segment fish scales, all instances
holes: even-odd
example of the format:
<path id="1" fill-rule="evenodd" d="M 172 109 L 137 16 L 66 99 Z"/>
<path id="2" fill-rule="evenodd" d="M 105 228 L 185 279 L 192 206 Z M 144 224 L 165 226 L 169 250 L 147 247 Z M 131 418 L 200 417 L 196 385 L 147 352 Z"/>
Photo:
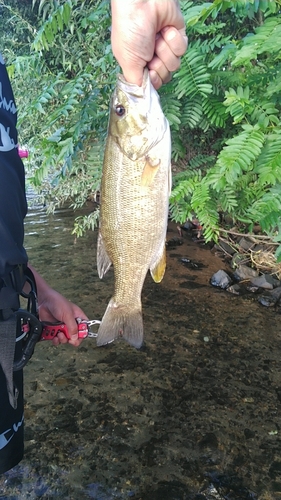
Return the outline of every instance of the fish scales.
<path id="1" fill-rule="evenodd" d="M 118 338 L 123 338 L 136 347 L 141 347 L 143 340 L 143 327 L 141 307 L 141 292 L 147 272 L 150 268 L 153 279 L 158 282 L 162 280 L 165 270 L 165 239 L 166 235 L 170 186 L 170 132 L 168 123 L 161 109 L 158 95 L 151 83 L 146 69 L 142 87 L 129 84 L 120 76 L 112 99 L 107 139 L 102 174 L 100 223 L 98 240 L 97 263 L 99 276 L 102 278 L 112 263 L 114 267 L 115 283 L 115 290 L 102 320 L 98 333 L 97 345 L 106 344 Z"/>

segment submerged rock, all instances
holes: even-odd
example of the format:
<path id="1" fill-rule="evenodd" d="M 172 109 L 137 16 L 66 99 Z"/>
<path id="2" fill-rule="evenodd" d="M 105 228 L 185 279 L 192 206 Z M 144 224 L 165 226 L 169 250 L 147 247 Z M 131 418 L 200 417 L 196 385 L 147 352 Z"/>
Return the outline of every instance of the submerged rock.
<path id="1" fill-rule="evenodd" d="M 263 294 L 258 297 L 258 300 L 260 304 L 267 307 L 271 307 L 275 306 L 281 297 L 281 286 L 280 286 L 270 291 L 266 292 L 268 293 Z"/>
<path id="2" fill-rule="evenodd" d="M 172 238 L 167 241 L 166 242 L 166 247 L 174 247 L 179 246 L 183 244 L 183 240 L 181 238 L 177 237 L 174 237 Z"/>
<path id="3" fill-rule="evenodd" d="M 218 287 L 224 289 L 228 288 L 232 283 L 232 280 L 228 274 L 223 270 L 220 270 L 215 273 L 214 273 L 210 281 L 212 286 Z"/>
<path id="4" fill-rule="evenodd" d="M 240 285 L 239 284 L 235 284 L 230 286 L 226 289 L 227 292 L 232 293 L 235 295 L 240 295 L 242 291 L 242 289 Z"/>

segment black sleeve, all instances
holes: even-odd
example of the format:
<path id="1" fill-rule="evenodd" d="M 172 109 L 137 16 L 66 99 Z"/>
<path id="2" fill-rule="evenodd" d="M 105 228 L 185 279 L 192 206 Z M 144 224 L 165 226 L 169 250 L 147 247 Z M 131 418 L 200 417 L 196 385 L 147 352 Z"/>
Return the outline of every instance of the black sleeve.
<path id="1" fill-rule="evenodd" d="M 12 270 L 15 265 L 27 263 L 27 256 L 23 246 L 24 234 L 24 218 L 26 214 L 27 208 L 25 193 L 25 185 L 24 166 L 18 154 L 18 143 L 16 126 L 17 122 L 17 116 L 14 98 L 12 90 L 2 56 L 0 55 L 0 276 L 3 276 Z"/>

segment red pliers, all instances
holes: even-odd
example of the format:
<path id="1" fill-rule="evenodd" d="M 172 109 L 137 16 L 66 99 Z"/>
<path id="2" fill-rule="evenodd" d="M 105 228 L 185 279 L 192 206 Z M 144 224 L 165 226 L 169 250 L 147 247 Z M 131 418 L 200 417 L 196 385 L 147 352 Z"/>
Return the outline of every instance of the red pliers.
<path id="1" fill-rule="evenodd" d="M 62 332 L 68 340 L 71 338 L 68 332 L 68 328 L 67 328 L 66 324 L 59 322 L 55 323 L 51 322 L 42 322 L 42 332 L 40 340 L 52 340 L 56 337 L 59 332 Z M 79 318 L 76 319 L 78 326 L 78 338 L 81 339 L 89 338 L 93 338 L 97 337 L 97 333 L 90 331 L 90 328 L 95 325 L 98 325 L 102 322 L 98 320 L 82 320 Z"/>
<path id="2" fill-rule="evenodd" d="M 36 343 L 41 340 L 53 340 L 59 332 L 65 333 L 64 334 L 69 341 L 70 337 L 66 324 L 59 322 L 55 323 L 49 322 L 41 322 L 37 316 L 26 310 L 20 309 L 17 312 L 19 334 L 17 337 L 17 341 L 22 341 L 22 352 L 18 359 L 14 361 L 13 368 L 14 371 L 19 371 L 25 366 L 33 354 Z M 83 339 L 90 337 L 97 337 L 98 334 L 90 331 L 90 328 L 95 325 L 102 323 L 98 320 L 83 320 L 78 318 L 76 319 L 78 326 L 78 338 Z"/>

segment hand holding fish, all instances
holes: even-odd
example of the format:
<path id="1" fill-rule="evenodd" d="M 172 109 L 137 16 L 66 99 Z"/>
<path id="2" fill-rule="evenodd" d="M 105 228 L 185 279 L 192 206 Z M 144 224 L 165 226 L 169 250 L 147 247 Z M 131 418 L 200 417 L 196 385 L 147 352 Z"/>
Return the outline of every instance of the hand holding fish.
<path id="1" fill-rule="evenodd" d="M 171 79 L 171 72 L 178 69 L 180 65 L 180 58 L 185 52 L 187 48 L 187 40 L 184 20 L 177 0 L 111 0 L 112 16 L 112 32 L 111 39 L 113 52 L 122 69 L 124 77 L 128 82 L 141 86 L 143 77 L 143 70 L 147 66 L 149 70 L 151 82 L 156 90 Z"/>
<path id="2" fill-rule="evenodd" d="M 52 341 L 54 345 L 69 343 L 76 347 L 80 345 L 82 341 L 78 336 L 78 327 L 75 318 L 79 317 L 80 318 L 87 319 L 86 315 L 80 307 L 66 299 L 65 297 L 50 287 L 38 272 L 29 264 L 36 281 L 38 297 L 39 315 L 40 321 L 50 321 L 48 322 L 60 321 L 66 324 L 70 338 L 69 341 L 62 332 L 59 332 L 57 336 Z"/>

